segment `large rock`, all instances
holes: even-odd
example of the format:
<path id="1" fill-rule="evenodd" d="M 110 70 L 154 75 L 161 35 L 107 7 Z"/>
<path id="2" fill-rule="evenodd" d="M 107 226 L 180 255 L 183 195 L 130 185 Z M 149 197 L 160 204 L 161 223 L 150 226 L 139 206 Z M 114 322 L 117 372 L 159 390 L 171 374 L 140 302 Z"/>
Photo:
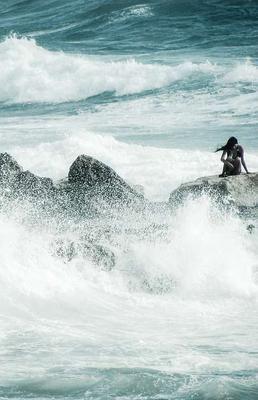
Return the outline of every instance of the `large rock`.
<path id="1" fill-rule="evenodd" d="M 143 200 L 144 196 L 125 182 L 112 168 L 101 162 L 87 155 L 80 155 L 72 164 L 69 170 L 68 177 L 68 185 L 78 193 L 82 191 L 87 192 L 89 197 L 98 197 L 105 200 L 120 201 L 124 203 L 135 203 Z"/>
<path id="2" fill-rule="evenodd" d="M 54 185 L 51 179 L 37 176 L 29 171 L 23 171 L 22 167 L 17 163 L 15 159 L 11 157 L 8 153 L 0 153 L 0 187 L 4 194 L 25 197 L 23 196 L 32 197 L 36 197 L 40 198 L 52 195 L 54 190 Z"/>
<path id="3" fill-rule="evenodd" d="M 0 182 L 1 186 L 9 186 L 13 184 L 17 179 L 18 175 L 22 172 L 22 168 L 19 165 L 14 158 L 13 158 L 7 153 L 0 153 Z"/>
<path id="4" fill-rule="evenodd" d="M 52 196 L 55 190 L 54 187 L 53 181 L 49 178 L 44 177 L 40 177 L 34 174 L 29 171 L 23 171 L 18 175 L 17 184 L 17 188 L 20 193 L 26 196 L 41 197 L 47 197 Z"/>
<path id="5" fill-rule="evenodd" d="M 258 205 L 258 173 L 253 173 L 251 174 L 243 174 L 235 176 L 230 176 L 223 178 L 216 176 L 203 177 L 191 182 L 185 183 L 171 193 L 169 200 L 170 205 L 174 205 L 180 203 L 186 199 L 190 195 L 197 198 L 203 194 L 208 194 L 217 200 L 224 202 L 233 204 L 240 207 L 254 207 Z"/>

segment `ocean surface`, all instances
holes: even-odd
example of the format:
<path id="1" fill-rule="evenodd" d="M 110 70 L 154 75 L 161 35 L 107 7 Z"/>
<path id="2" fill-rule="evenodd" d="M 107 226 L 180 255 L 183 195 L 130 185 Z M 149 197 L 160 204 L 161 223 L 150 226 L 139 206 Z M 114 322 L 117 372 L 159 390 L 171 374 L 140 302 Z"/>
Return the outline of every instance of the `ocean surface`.
<path id="1" fill-rule="evenodd" d="M 127 214 L 112 221 L 95 219 L 60 223 L 59 216 L 49 221 L 18 202 L 7 212 L 2 203 L 0 217 L 0 399 L 171 400 L 258 400 L 258 225 L 256 219 L 247 219 L 234 210 L 222 210 L 206 195 L 197 201 L 191 198 L 171 213 L 159 212 L 147 218 Z M 39 175 L 57 180 L 65 177 L 72 162 L 80 153 L 88 154 L 108 164 L 130 184 L 142 186 L 148 200 L 166 202 L 170 193 L 182 183 L 203 176 L 221 173 L 220 154 L 213 151 L 234 134 L 245 149 L 246 163 L 250 171 L 258 171 L 258 1 L 252 0 L 154 0 L 140 2 L 135 0 L 8 0 L 0 2 L 0 152 L 9 152 L 23 167 Z M 86 257 L 78 256 L 69 261 L 57 255 L 55 243 L 77 240 L 86 231 L 97 244 L 108 246 L 115 255 L 116 263 L 113 271 L 107 271 Z M 256 226 L 251 235 L 246 228 L 247 223 Z"/>

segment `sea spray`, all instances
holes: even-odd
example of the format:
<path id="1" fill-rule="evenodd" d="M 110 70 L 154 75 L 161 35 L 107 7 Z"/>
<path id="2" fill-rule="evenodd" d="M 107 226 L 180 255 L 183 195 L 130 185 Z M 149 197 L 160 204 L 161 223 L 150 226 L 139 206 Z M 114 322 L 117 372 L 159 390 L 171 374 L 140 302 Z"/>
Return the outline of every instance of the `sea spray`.
<path id="1" fill-rule="evenodd" d="M 187 381 L 187 392 L 205 389 L 207 382 L 215 371 L 232 374 L 241 368 L 255 368 L 255 358 L 247 354 L 253 345 L 253 324 L 256 318 L 252 308 L 257 298 L 257 289 L 252 273 L 257 256 L 257 250 L 252 244 L 252 237 L 235 213 L 221 210 L 206 196 L 199 200 L 190 200 L 170 215 L 156 214 L 154 220 L 138 219 L 127 217 L 110 231 L 109 240 L 116 255 L 116 265 L 112 272 L 103 271 L 84 258 L 76 257 L 68 261 L 53 253 L 53 242 L 64 235 L 71 240 L 78 240 L 78 233 L 85 232 L 85 224 L 76 225 L 70 223 L 62 233 L 52 223 L 49 227 L 29 226 L 23 216 L 19 222 L 17 213 L 14 221 L 2 215 L 0 224 L 2 261 L 1 284 L 1 316 L 6 333 L 15 327 L 15 331 L 5 339 L 6 352 L 11 355 L 12 341 L 22 344 L 22 351 L 30 358 L 21 363 L 16 354 L 12 354 L 19 376 L 18 384 L 10 364 L 3 363 L 2 383 L 6 394 L 13 384 L 26 395 L 33 394 L 60 395 L 64 392 L 89 391 L 95 397 L 103 388 L 102 382 L 106 380 L 110 391 L 127 390 L 132 386 L 146 385 L 152 373 L 168 385 L 168 375 L 174 384 L 174 391 L 181 391 Z M 106 230 L 105 220 L 96 221 L 87 227 L 94 231 L 97 227 Z M 53 352 L 60 369 L 49 367 Z M 249 319 L 249 330 L 238 336 Z M 226 389 L 227 381 L 225 377 L 220 383 Z M 71 364 L 68 380 L 65 370 Z M 118 374 L 122 374 L 120 383 L 116 382 Z M 114 362 L 120 371 L 111 368 Z M 34 378 L 28 379 L 28 370 Z M 193 375 L 198 376 L 193 382 Z M 129 384 L 125 385 L 124 378 Z"/>
<path id="2" fill-rule="evenodd" d="M 90 289 L 107 292 L 112 303 L 112 295 L 118 293 L 126 298 L 136 291 L 171 296 L 171 298 L 192 298 L 208 302 L 218 298 L 249 298 L 257 294 L 254 276 L 257 256 L 256 249 L 252 247 L 253 238 L 247 230 L 245 222 L 239 219 L 234 211 L 220 209 L 206 196 L 198 200 L 189 200 L 171 214 L 163 209 L 152 214 L 146 220 L 144 214 L 136 219 L 132 213 L 120 215 L 118 221 L 102 220 L 81 220 L 79 224 L 71 219 L 68 225 L 51 218 L 51 225 L 35 215 L 41 226 L 32 224 L 32 213 L 25 213 L 17 203 L 12 216 L 1 215 L 1 246 L 2 258 L 1 285 L 2 306 L 10 296 L 5 290 L 13 292 L 13 303 L 33 310 L 38 301 L 47 302 L 54 300 L 52 311 L 62 303 L 64 307 L 79 307 L 83 297 L 87 304 Z M 111 248 L 115 255 L 115 265 L 112 271 L 103 271 L 102 267 L 92 263 L 92 257 L 78 253 L 66 258 L 64 253 L 57 252 L 58 241 L 68 239 L 68 243 L 79 243 L 81 236 L 86 234 L 95 243 L 101 243 Z M 98 297 L 95 293 L 93 301 L 98 301 Z M 71 217 L 63 215 L 64 220 Z"/>

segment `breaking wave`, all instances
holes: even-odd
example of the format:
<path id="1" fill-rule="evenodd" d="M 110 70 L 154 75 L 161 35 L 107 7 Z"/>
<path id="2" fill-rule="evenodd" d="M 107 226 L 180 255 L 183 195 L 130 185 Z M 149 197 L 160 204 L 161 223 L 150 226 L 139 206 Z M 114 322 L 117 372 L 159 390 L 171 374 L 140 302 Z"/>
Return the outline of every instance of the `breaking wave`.
<path id="1" fill-rule="evenodd" d="M 127 304 L 128 296 L 138 297 L 140 292 L 155 295 L 170 295 L 175 300 L 186 299 L 190 302 L 194 299 L 207 302 L 215 300 L 219 302 L 225 298 L 237 297 L 247 299 L 257 295 L 257 286 L 255 280 L 255 274 L 257 267 L 257 258 L 256 249 L 254 245 L 256 238 L 250 236 L 243 222 L 236 215 L 222 212 L 214 206 L 209 198 L 203 197 L 200 201 L 190 200 L 177 210 L 175 214 L 164 219 L 164 215 L 150 216 L 148 221 L 140 217 L 136 221 L 133 217 L 126 220 L 122 227 L 114 222 L 107 244 L 111 247 L 116 259 L 114 271 L 105 272 L 92 263 L 90 258 L 77 256 L 68 262 L 55 251 L 55 243 L 69 239 L 76 242 L 82 233 L 99 237 L 98 229 L 107 230 L 109 223 L 102 221 L 100 227 L 97 221 L 88 225 L 70 223 L 62 232 L 52 219 L 51 226 L 29 225 L 19 205 L 14 208 L 12 217 L 7 219 L 2 213 L 0 217 L 0 249 L 2 256 L 0 276 L 1 298 L 1 314 L 27 315 L 40 313 L 43 318 L 51 318 L 60 312 L 70 318 L 84 318 L 84 314 L 90 319 L 89 308 L 94 307 L 94 312 L 104 312 L 105 308 L 111 309 L 116 305 L 118 295 L 123 303 Z M 120 306 L 114 312 L 121 312 Z"/>
<path id="2" fill-rule="evenodd" d="M 118 95 L 126 95 L 164 87 L 197 73 L 208 74 L 213 73 L 216 67 L 207 62 L 203 64 L 195 64 L 191 62 L 186 62 L 177 66 L 170 66 L 155 64 L 144 64 L 132 59 L 121 61 L 104 62 L 82 55 L 71 55 L 60 52 L 52 52 L 37 45 L 34 39 L 18 38 L 14 36 L 6 39 L 0 45 L 0 54 L 2 61 L 0 82 L 3 88 L 0 97 L 1 101 L 15 103 L 38 102 L 51 102 L 55 103 L 80 100 L 106 92 L 114 92 Z"/>
<path id="3" fill-rule="evenodd" d="M 198 81 L 206 77 L 217 82 L 221 82 L 222 87 L 226 82 L 249 82 L 258 83 L 258 69 L 250 60 L 242 65 L 236 65 L 230 68 L 221 67 L 208 61 L 199 64 L 187 61 L 177 65 L 148 64 L 137 61 L 131 58 L 120 61 L 105 61 L 84 55 L 77 55 L 60 52 L 53 52 L 39 46 L 34 39 L 22 38 L 11 36 L 0 43 L 1 71 L 0 83 L 2 88 L 0 96 L 0 101 L 10 103 L 58 103 L 70 101 L 78 101 L 107 92 L 113 93 L 118 96 L 137 94 L 170 86 L 178 82 L 183 84 L 185 80 Z"/>

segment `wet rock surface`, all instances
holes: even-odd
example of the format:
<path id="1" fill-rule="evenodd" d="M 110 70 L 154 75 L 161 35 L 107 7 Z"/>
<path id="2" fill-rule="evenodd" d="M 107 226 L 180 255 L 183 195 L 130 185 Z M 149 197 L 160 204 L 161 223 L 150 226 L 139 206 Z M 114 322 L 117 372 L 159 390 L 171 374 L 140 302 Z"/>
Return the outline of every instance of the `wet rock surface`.
<path id="1" fill-rule="evenodd" d="M 17 179 L 17 178 L 22 171 L 22 169 L 13 157 L 12 157 L 7 153 L 0 153 L 0 180 L 1 186 L 9 186 L 13 184 Z"/>
<path id="2" fill-rule="evenodd" d="M 113 169 L 101 162 L 87 155 L 80 155 L 72 164 L 69 170 L 67 184 L 76 189 L 80 187 L 88 191 L 95 196 L 97 194 L 105 198 L 120 200 L 131 203 L 137 199 L 143 199 L 143 195 L 127 184 Z"/>
<path id="3" fill-rule="evenodd" d="M 40 177 L 34 174 L 29 171 L 23 171 L 22 167 L 16 162 L 16 160 L 7 153 L 0 153 L 0 188 L 3 194 L 9 194 L 10 196 L 31 197 L 45 198 L 53 195 L 55 191 L 53 182 L 50 178 Z"/>
<path id="4" fill-rule="evenodd" d="M 191 182 L 184 183 L 178 188 L 172 192 L 169 198 L 169 203 L 171 206 L 182 203 L 188 196 L 199 197 L 204 194 L 207 194 L 216 200 L 239 207 L 257 207 L 258 203 L 258 173 L 252 173 L 250 174 L 242 174 L 235 176 L 230 176 L 222 178 L 215 176 L 203 177 Z"/>

